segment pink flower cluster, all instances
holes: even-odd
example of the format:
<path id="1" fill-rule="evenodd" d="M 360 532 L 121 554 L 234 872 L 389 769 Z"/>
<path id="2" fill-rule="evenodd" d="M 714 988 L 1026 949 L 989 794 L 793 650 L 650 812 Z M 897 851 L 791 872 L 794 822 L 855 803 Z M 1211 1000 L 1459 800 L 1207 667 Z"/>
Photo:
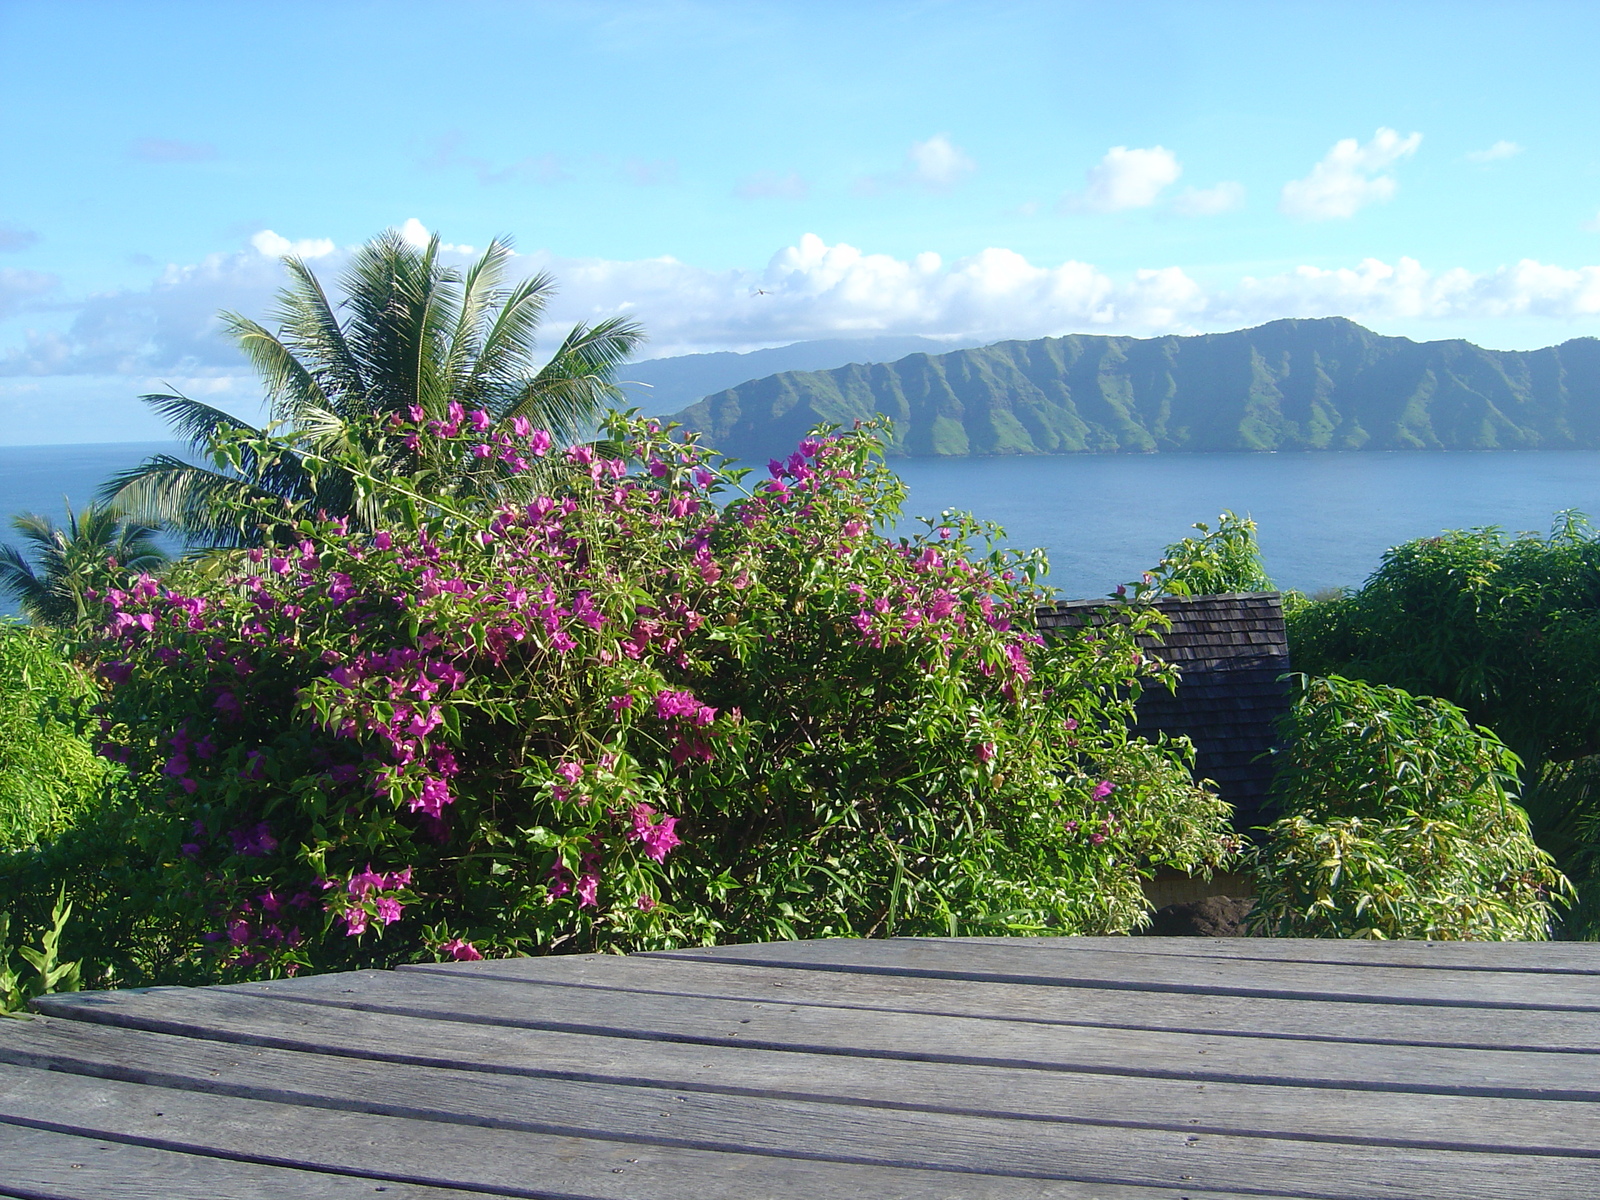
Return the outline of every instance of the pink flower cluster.
<path id="1" fill-rule="evenodd" d="M 338 914 L 345 924 L 347 936 L 356 936 L 365 932 L 374 921 L 381 926 L 388 926 L 401 918 L 404 906 L 394 894 L 410 886 L 413 868 L 407 867 L 395 872 L 375 872 L 369 863 L 363 871 L 353 874 L 345 885 L 349 902 L 340 909 Z M 330 880 L 325 886 L 333 887 Z"/>
<path id="2" fill-rule="evenodd" d="M 714 760 L 714 754 L 704 732 L 715 723 L 718 710 L 701 702 L 688 691 L 663 690 L 655 696 L 655 709 L 657 717 L 671 725 L 676 736 L 669 752 L 674 762 L 679 765 L 693 761 L 709 763 Z"/>
<path id="3" fill-rule="evenodd" d="M 647 856 L 658 862 L 664 862 L 669 852 L 682 843 L 675 831 L 678 818 L 664 814 L 658 814 L 655 808 L 647 804 L 638 804 L 630 812 L 631 827 L 627 835 L 629 839 L 641 843 Z"/>

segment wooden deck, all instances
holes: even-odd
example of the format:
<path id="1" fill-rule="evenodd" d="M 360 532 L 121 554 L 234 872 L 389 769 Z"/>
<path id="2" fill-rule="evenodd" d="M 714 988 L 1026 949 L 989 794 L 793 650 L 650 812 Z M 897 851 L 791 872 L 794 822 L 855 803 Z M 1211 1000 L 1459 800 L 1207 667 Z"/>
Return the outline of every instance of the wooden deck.
<path id="1" fill-rule="evenodd" d="M 1125 938 L 823 941 L 619 957 L 583 956 L 421 967 L 222 987 L 48 997 L 34 1021 L 0 1021 L 0 1195 L 81 1200 L 503 1196 L 659 1200 L 1086 1200 L 1271 1198 L 1596 1200 L 1600 1190 L 1600 947 L 1578 944 L 1459 944 Z"/>

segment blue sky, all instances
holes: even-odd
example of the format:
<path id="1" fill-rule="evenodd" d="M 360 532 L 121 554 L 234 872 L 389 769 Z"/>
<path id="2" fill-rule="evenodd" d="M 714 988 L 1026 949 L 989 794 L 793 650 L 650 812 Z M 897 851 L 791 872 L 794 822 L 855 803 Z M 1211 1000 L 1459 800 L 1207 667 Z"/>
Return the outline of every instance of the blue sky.
<path id="1" fill-rule="evenodd" d="M 462 248 L 512 234 L 524 269 L 550 268 L 565 285 L 552 324 L 627 310 L 652 331 L 651 354 L 770 345 L 819 336 L 916 333 L 970 340 L 1076 332 L 1179 333 L 1242 327 L 1281 316 L 1348 315 L 1382 332 L 1526 349 L 1600 331 L 1600 93 L 1592 77 L 1600 4 L 1450 4 L 608 3 L 187 3 L 0 0 L 0 445 L 159 436 L 133 397 L 165 381 L 248 412 L 254 387 L 210 320 L 219 306 L 261 315 L 278 281 L 276 255 L 293 249 L 335 277 L 346 249 L 389 225 L 431 229 Z"/>

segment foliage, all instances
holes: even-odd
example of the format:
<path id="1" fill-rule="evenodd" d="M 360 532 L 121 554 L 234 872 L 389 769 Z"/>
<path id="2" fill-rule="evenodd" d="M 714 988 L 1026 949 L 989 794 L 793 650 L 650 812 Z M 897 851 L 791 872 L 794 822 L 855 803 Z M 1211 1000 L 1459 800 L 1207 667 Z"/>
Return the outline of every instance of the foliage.
<path id="1" fill-rule="evenodd" d="M 1265 572 L 1256 538 L 1256 523 L 1248 517 L 1241 518 L 1226 509 L 1219 517 L 1215 530 L 1202 521 L 1192 525 L 1201 536 L 1184 538 L 1166 548 L 1157 567 L 1133 587 L 1136 595 L 1202 596 L 1239 592 L 1273 591 L 1273 583 Z"/>
<path id="2" fill-rule="evenodd" d="M 1282 728 L 1285 745 L 1273 785 L 1284 815 L 1267 829 L 1256 856 L 1257 902 L 1251 920 L 1259 930 L 1283 936 L 1523 939 L 1547 937 L 1555 907 L 1571 900 L 1571 887 L 1531 838 L 1526 815 L 1515 802 L 1519 761 L 1489 730 L 1470 725 L 1462 711 L 1447 701 L 1337 677 L 1299 678 L 1300 691 Z"/>
<path id="3" fill-rule="evenodd" d="M 1510 537 L 1496 527 L 1452 532 L 1403 544 L 1386 553 L 1381 566 L 1358 591 L 1287 612 L 1291 654 L 1297 668 L 1313 674 L 1337 673 L 1443 698 L 1464 708 L 1473 722 L 1488 725 L 1532 767 L 1600 751 L 1600 541 L 1579 513 L 1563 513 L 1547 539 L 1529 533 Z"/>
<path id="4" fill-rule="evenodd" d="M 881 463 L 873 430 L 810 437 L 756 487 L 694 441 L 675 442 L 652 422 L 616 419 L 608 447 L 569 449 L 562 492 L 492 507 L 425 495 L 433 465 L 388 482 L 418 523 L 363 532 L 346 520 L 302 521 L 294 545 L 240 555 L 228 578 L 187 566 L 108 596 L 105 626 L 91 645 L 109 687 L 106 754 L 126 763 L 142 797 L 128 845 L 153 858 L 173 926 L 193 933 L 157 971 L 169 976 L 205 964 L 230 976 L 442 956 L 657 947 L 688 943 L 859 934 L 1119 931 L 1145 919 L 1138 874 L 1156 862 L 1203 871 L 1232 853 L 1225 803 L 1191 780 L 1183 744 L 1148 745 L 1129 736 L 1133 698 L 1172 673 L 1134 643 L 1158 614 L 1140 613 L 1046 646 L 1031 628 L 1043 555 L 977 549 L 995 531 L 955 514 L 910 540 L 888 541 L 905 488 Z M 425 463 L 469 464 L 481 447 L 508 444 L 529 463 L 549 452 L 550 435 L 476 411 L 394 423 L 393 434 L 425 443 Z"/>
<path id="5" fill-rule="evenodd" d="M 94 755 L 90 742 L 78 732 L 79 710 L 95 696 L 93 684 L 79 669 L 65 659 L 47 634 L 18 624 L 0 621 L 0 852 L 17 849 L 58 835 L 98 795 L 106 776 L 106 764 Z"/>
<path id="6" fill-rule="evenodd" d="M 187 959 L 195 933 L 170 903 L 157 823 L 142 808 L 121 773 L 113 773 L 110 788 L 95 802 L 81 810 L 73 823 L 53 839 L 0 855 L 0 892 L 10 912 L 14 938 L 38 944 L 52 926 L 52 906 L 63 882 L 69 886 L 76 912 L 66 934 L 72 956 L 81 962 L 84 985 L 95 988 L 210 982 L 215 977 L 208 965 Z"/>
<path id="7" fill-rule="evenodd" d="M 37 567 L 20 548 L 0 543 L 0 591 L 14 599 L 35 624 L 66 627 L 83 620 L 88 610 L 87 595 L 157 569 L 167 558 L 156 541 L 157 530 L 151 525 L 126 517 L 118 507 L 90 505 L 76 514 L 68 506 L 66 527 L 59 527 L 49 518 L 31 513 L 17 514 L 10 522 L 32 548 Z"/>
<path id="8" fill-rule="evenodd" d="M 1577 897 L 1562 919 L 1562 936 L 1580 940 L 1600 940 L 1600 755 L 1590 755 L 1575 760 L 1544 764 L 1525 786 L 1521 803 L 1528 813 L 1535 838 L 1573 882 Z"/>
<path id="9" fill-rule="evenodd" d="M 39 950 L 22 944 L 16 951 L 33 971 L 32 977 L 14 967 L 10 942 L 10 913 L 0 912 L 0 1015 L 17 1014 L 32 998 L 57 992 L 77 991 L 80 986 L 80 964 L 61 962 L 59 956 L 61 938 L 73 906 L 67 899 L 63 885 L 52 911 L 50 928 L 43 934 Z"/>
<path id="10" fill-rule="evenodd" d="M 438 456 L 434 439 L 386 437 L 390 418 L 413 412 L 412 421 L 447 425 L 462 408 L 484 411 L 498 425 L 519 418 L 565 436 L 584 432 L 618 393 L 612 381 L 615 370 L 643 340 L 637 324 L 619 317 L 573 327 L 548 362 L 537 364 L 536 333 L 555 284 L 544 272 L 507 287 L 510 243 L 497 240 L 463 272 L 442 265 L 438 236 L 419 249 L 392 229 L 356 251 L 341 281 L 346 298 L 336 307 L 311 269 L 297 257 L 282 260 L 293 282 L 277 299 L 277 334 L 240 314 L 221 313 L 224 326 L 263 381 L 276 439 L 214 407 L 175 393 L 143 397 L 213 466 L 205 468 L 162 454 L 113 479 L 104 490 L 135 512 L 180 529 L 195 543 L 216 546 L 260 545 L 270 532 L 291 528 L 300 515 L 324 512 L 371 530 L 381 521 L 384 492 L 371 481 L 397 474 L 415 478 L 430 491 L 456 495 L 525 496 L 538 475 L 517 462 L 509 441 L 490 443 L 482 457 Z"/>

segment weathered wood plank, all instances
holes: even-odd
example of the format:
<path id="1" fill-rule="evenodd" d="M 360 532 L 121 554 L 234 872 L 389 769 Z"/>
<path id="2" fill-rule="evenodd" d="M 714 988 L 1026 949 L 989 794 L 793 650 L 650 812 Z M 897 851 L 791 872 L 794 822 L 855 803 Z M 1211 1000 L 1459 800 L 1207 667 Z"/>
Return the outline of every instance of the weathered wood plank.
<path id="1" fill-rule="evenodd" d="M 986 979 L 995 981 L 1298 999 L 1349 1000 L 1379 1003 L 1600 1012 L 1600 977 L 1569 975 L 1528 975 L 1489 971 L 1469 973 L 1416 969 L 1372 970 L 1354 966 L 1257 961 L 1230 962 L 1212 958 L 1127 952 L 1054 954 L 1009 943 L 952 942 L 933 939 L 829 940 L 652 952 L 663 957 L 725 961 L 865 973 L 917 975 L 926 978 Z"/>
<path id="2" fill-rule="evenodd" d="M 1418 940 L 1378 942 L 1355 940 L 1292 938 L 1118 937 L 1009 938 L 979 937 L 940 940 L 971 944 L 1003 944 L 1025 950 L 1092 952 L 1098 951 L 1359 966 L 1424 968 L 1446 970 L 1589 975 L 1600 975 L 1600 943 L 1574 942 L 1451 942 Z"/>
<path id="3" fill-rule="evenodd" d="M 1437 1009 L 1421 1006 L 1122 991 L 856 973 L 843 980 L 838 972 L 759 966 L 716 959 L 677 960 L 657 956 L 572 955 L 402 967 L 401 971 L 525 980 L 567 986 L 768 1002 L 781 999 L 815 1005 L 1103 1027 L 1213 1033 L 1465 1048 L 1600 1052 L 1600 1022 L 1588 1013 L 1463 1008 Z"/>
<path id="4" fill-rule="evenodd" d="M 310 1086 L 291 1051 L 338 1064 L 339 1085 L 391 1096 L 418 1092 L 384 1064 L 496 1075 L 758 1096 L 863 1106 L 1178 1131 L 1311 1138 L 1324 1142 L 1600 1156 L 1600 1104 L 1401 1094 L 1087 1075 L 1066 1080 L 1047 1072 L 699 1046 L 476 1026 L 201 993 L 193 999 L 221 999 L 205 1025 L 187 1014 L 184 1037 L 45 1017 L 0 1040 L 0 1061 L 138 1082 L 160 1081 L 181 1061 L 210 1089 L 216 1067 L 236 1070 L 240 1061 L 257 1065 L 273 1089 L 293 1074 L 297 1090 Z M 256 1080 L 231 1083 L 237 1094 L 271 1099 Z M 549 1103 L 561 1108 L 558 1088 Z"/>
<path id="5" fill-rule="evenodd" d="M 11 1124 L 0 1124 L 0 1196 L 22 1197 L 28 1200 L 319 1200 L 464 1200 L 483 1193 L 435 1188 L 355 1176 L 322 1174 L 82 1137 Z"/>
<path id="6" fill-rule="evenodd" d="M 1559 1100 L 1600 1100 L 1600 1082 L 1588 1056 L 1524 1051 L 1482 1051 L 1095 1028 L 841 1009 L 782 1002 L 727 1001 L 654 994 L 603 992 L 489 978 L 364 971 L 217 989 L 284 1001 L 471 1023 L 654 1040 L 1041 1070 L 1183 1079 L 1199 1082 L 1266 1083 Z M 42 1011 L 88 1019 L 129 1005 L 121 993 L 80 993 L 41 1000 Z M 182 993 L 174 989 L 152 995 L 155 1009 L 167 1006 L 171 1032 L 180 1032 L 186 1005 Z"/>
<path id="7" fill-rule="evenodd" d="M 672 1127 L 693 1140 L 701 1139 L 702 1116 L 690 1103 L 665 1103 L 654 1129 L 621 1131 L 612 1137 L 564 1136 L 277 1103 L 0 1066 L 0 1122 L 32 1122 L 62 1131 L 109 1135 L 186 1153 L 225 1156 L 248 1162 L 521 1197 L 572 1200 L 848 1200 L 1108 1200 L 1238 1200 L 1239 1193 L 1210 1188 L 1203 1178 L 1215 1154 L 1203 1141 L 1139 1164 L 1140 1182 L 1125 1186 L 1107 1178 L 1104 1164 L 1086 1158 L 1050 1164 L 1054 1178 L 882 1165 L 875 1162 L 702 1150 L 680 1144 L 650 1144 Z M 1535 1187 L 1555 1160 L 1525 1156 L 1511 1165 L 1512 1183 Z M 1496 1171 L 1496 1156 L 1469 1155 L 1427 1164 L 1437 1169 Z M 1299 1200 L 1350 1195 L 1345 1191 L 1266 1188 L 1264 1200 Z M 1453 1193 L 1462 1200 L 1512 1200 L 1514 1193 L 1496 1188 Z M 1548 1200 L 1578 1200 L 1581 1194 L 1559 1183 Z M 1188 1144 L 1176 1135 L 1164 1135 L 1174 1147 Z M 1425 1200 L 1426 1191 L 1412 1193 L 1403 1200 Z M 1088 1179 L 1062 1178 L 1075 1170 Z M 1371 1195 L 1402 1200 L 1394 1192 Z M 761 1133 L 784 1137 L 779 1128 Z"/>
<path id="8" fill-rule="evenodd" d="M 1271 1190 L 1349 1200 L 1409 1200 L 1446 1193 L 1454 1200 L 1589 1200 L 1600 1191 L 1600 1159 L 1366 1147 L 1360 1149 L 1314 1142 L 1085 1126 L 862 1108 L 844 1105 L 570 1083 L 556 1102 L 517 1103 L 516 1091 L 531 1081 L 416 1068 L 427 1077 L 378 1091 L 374 1081 L 348 1080 L 348 1060 L 319 1066 L 311 1055 L 295 1055 L 292 1067 L 273 1069 L 278 1099 L 266 1100 L 219 1094 L 224 1064 L 186 1073 L 180 1060 L 169 1068 L 170 1086 L 157 1087 L 0 1066 L 0 1115 L 13 1120 L 52 1121 L 57 1127 L 144 1137 L 159 1129 L 166 1144 L 223 1149 L 269 1146 L 320 1169 L 356 1170 L 436 1186 L 495 1186 L 512 1177 L 526 1190 L 554 1149 L 527 1139 L 627 1139 L 635 1146 L 671 1147 L 763 1159 L 790 1171 L 814 1163 L 949 1173 L 946 1194 L 967 1195 L 966 1181 L 981 1177 L 1166 1186 L 1186 1182 L 1233 1191 Z M 721 1179 L 695 1179 L 704 1196 L 772 1194 L 747 1178 L 736 1193 Z M 297 1087 L 313 1077 L 321 1103 L 308 1107 Z M 368 1146 L 387 1142 L 383 1171 L 374 1171 Z M 851 1195 L 882 1195 L 863 1178 L 854 1179 Z M 249 1072 L 247 1053 L 232 1069 Z"/>

